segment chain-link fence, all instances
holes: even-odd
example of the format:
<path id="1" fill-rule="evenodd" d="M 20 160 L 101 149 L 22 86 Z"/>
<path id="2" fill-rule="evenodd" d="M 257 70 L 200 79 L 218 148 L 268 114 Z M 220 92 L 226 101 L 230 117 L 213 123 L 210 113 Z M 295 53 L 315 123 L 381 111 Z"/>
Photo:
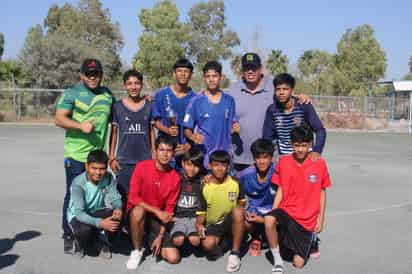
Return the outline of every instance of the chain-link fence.
<path id="1" fill-rule="evenodd" d="M 364 129 L 372 130 L 383 129 L 393 129 L 403 131 L 407 131 L 410 104 L 408 96 L 389 96 L 371 97 L 327 96 L 313 96 L 313 103 L 318 113 L 326 127 L 331 128 Z M 4 88 L 0 90 L 0 121 L 8 121 L 13 122 L 17 121 L 36 122 L 52 122 L 54 117 L 56 101 L 63 91 L 59 89 L 36 89 Z M 118 100 L 126 93 L 119 91 L 113 92 Z"/>

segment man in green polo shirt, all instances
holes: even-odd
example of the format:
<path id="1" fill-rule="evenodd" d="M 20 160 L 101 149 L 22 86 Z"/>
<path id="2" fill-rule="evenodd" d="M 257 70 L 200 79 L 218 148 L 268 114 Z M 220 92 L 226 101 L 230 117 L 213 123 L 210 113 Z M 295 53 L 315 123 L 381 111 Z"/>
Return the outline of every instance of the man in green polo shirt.
<path id="1" fill-rule="evenodd" d="M 66 213 L 70 197 L 70 189 L 73 179 L 85 171 L 85 163 L 90 152 L 96 149 L 101 149 L 105 148 L 109 118 L 111 111 L 111 107 L 114 101 L 114 97 L 109 89 L 100 85 L 103 75 L 103 70 L 100 61 L 95 59 L 86 59 L 81 66 L 80 71 L 80 83 L 66 90 L 58 101 L 55 119 L 55 124 L 60 127 L 66 130 L 64 145 L 64 151 L 66 178 L 66 193 L 64 198 L 62 222 L 64 245 L 64 249 L 65 253 L 70 253 L 73 249 L 73 237 L 72 232 L 67 221 Z"/>

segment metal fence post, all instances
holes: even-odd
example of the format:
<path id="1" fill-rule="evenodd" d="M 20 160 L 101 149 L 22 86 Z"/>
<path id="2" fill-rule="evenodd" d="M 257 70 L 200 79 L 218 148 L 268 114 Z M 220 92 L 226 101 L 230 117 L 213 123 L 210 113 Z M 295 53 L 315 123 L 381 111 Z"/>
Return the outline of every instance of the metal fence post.
<path id="1" fill-rule="evenodd" d="M 364 96 L 363 99 L 363 129 L 367 129 L 367 125 L 366 120 L 367 122 L 368 106 L 368 96 Z"/>

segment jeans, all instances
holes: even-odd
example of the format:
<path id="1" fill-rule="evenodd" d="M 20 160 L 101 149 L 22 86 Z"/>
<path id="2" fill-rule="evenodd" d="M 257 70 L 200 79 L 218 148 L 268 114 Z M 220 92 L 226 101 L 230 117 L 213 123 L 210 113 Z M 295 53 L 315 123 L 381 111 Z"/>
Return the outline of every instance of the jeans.
<path id="1" fill-rule="evenodd" d="M 62 220 L 63 238 L 73 238 L 73 234 L 69 224 L 67 220 L 67 210 L 69 205 L 70 197 L 71 186 L 73 181 L 75 177 L 81 174 L 85 171 L 85 163 L 80 162 L 75 160 L 71 158 L 66 158 L 64 161 L 66 177 L 66 192 L 64 198 L 62 216 Z"/>

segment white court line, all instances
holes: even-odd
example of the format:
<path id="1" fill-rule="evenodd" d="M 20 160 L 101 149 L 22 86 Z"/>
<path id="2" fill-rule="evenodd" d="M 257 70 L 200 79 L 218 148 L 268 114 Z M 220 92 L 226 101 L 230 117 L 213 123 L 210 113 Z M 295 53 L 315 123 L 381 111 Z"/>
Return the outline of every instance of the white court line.
<path id="1" fill-rule="evenodd" d="M 378 207 L 376 208 L 359 210 L 351 211 L 335 212 L 337 213 L 326 214 L 328 218 L 329 217 L 348 216 L 364 214 L 377 212 L 392 209 L 401 208 L 412 205 L 412 202 L 406 202 L 400 204 L 382 207 Z"/>
<path id="2" fill-rule="evenodd" d="M 377 212 L 392 209 L 401 208 L 412 205 L 412 202 L 407 202 L 399 204 L 383 207 L 379 207 L 370 209 L 366 209 L 353 211 L 345 211 L 327 214 L 327 217 L 331 217 L 348 216 L 364 214 Z M 61 213 L 51 212 L 41 212 L 37 211 L 21 210 L 10 210 L 0 209 L 0 213 L 1 212 L 16 214 L 24 214 L 29 215 L 46 216 L 61 217 Z"/>

